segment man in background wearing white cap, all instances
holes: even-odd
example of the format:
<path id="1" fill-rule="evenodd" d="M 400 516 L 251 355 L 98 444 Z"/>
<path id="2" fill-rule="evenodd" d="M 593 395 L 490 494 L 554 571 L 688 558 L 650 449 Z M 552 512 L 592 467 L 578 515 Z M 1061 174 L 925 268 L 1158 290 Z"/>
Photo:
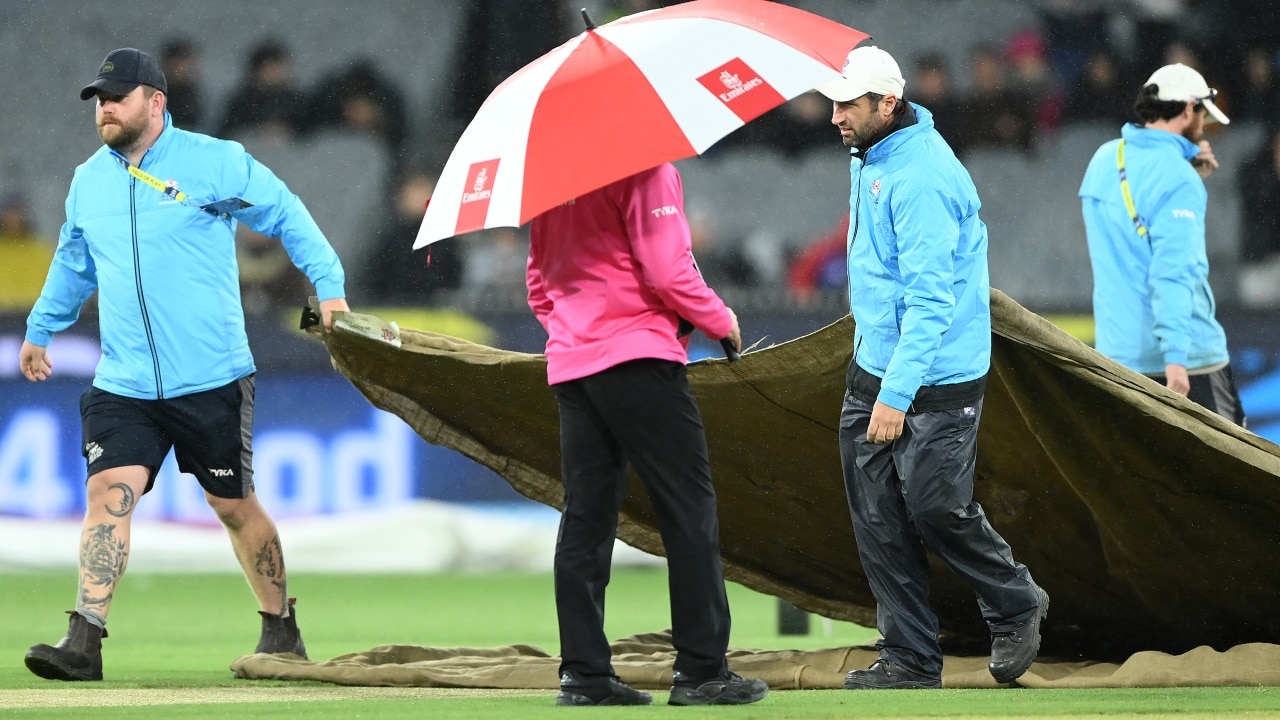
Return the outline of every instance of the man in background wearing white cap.
<path id="1" fill-rule="evenodd" d="M 870 45 L 850 52 L 841 79 L 816 88 L 833 101 L 833 121 L 851 152 L 851 217 L 848 250 L 850 302 L 856 328 L 840 424 L 841 459 L 860 560 L 877 601 L 879 659 L 868 669 L 849 672 L 843 685 L 849 689 L 923 689 L 941 687 L 942 655 L 938 642 L 939 620 L 929 605 L 929 551 L 971 585 L 992 635 L 991 675 L 1001 683 L 1013 682 L 1030 667 L 1040 648 L 1040 623 L 1047 613 L 1048 597 L 988 521 L 973 495 L 977 434 L 991 349 L 986 227 L 977 214 L 980 203 L 970 176 L 936 130 L 929 110 L 903 100 L 905 81 L 892 56 Z"/>
<path id="2" fill-rule="evenodd" d="M 1212 101 L 1216 93 L 1198 72 L 1182 63 L 1162 66 L 1145 82 L 1133 108 L 1141 123 L 1125 124 L 1121 138 L 1104 143 L 1091 159 L 1080 190 L 1094 280 L 1093 306 L 1096 324 L 1096 347 L 1103 354 L 1242 426 L 1246 420 L 1232 375 L 1224 330 L 1215 318 L 1215 302 L 1208 280 L 1209 271 L 1205 237 L 1205 219 L 1208 197 L 1204 182 L 1219 166 L 1208 141 L 1203 139 L 1205 123 L 1216 121 L 1226 126 L 1230 121 Z"/>

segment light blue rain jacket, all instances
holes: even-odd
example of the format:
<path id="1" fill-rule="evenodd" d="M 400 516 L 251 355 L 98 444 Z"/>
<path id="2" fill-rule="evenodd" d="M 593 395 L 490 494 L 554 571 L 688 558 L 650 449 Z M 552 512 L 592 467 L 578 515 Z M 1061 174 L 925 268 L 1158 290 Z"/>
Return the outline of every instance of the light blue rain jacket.
<path id="1" fill-rule="evenodd" d="M 1096 326 L 1096 347 L 1100 352 L 1139 373 L 1164 374 L 1166 364 L 1178 364 L 1194 370 L 1228 361 L 1225 333 L 1215 318 L 1215 302 L 1208 281 L 1209 269 L 1205 241 L 1206 188 L 1189 161 L 1200 151 L 1197 145 L 1174 133 L 1128 124 L 1123 127 L 1126 172 L 1137 214 L 1148 230 L 1147 236 L 1140 235 L 1124 203 L 1117 163 L 1118 138 L 1100 146 L 1087 168 L 1080 191 L 1094 281 L 1093 303 Z"/>
<path id="2" fill-rule="evenodd" d="M 851 309 L 856 325 L 854 354 L 859 367 L 883 379 L 878 401 L 906 412 L 921 385 L 945 385 L 976 380 L 987 373 L 990 361 L 990 317 L 986 227 L 978 215 L 980 204 L 972 179 L 934 127 L 931 112 L 912 103 L 918 121 L 892 133 L 867 150 L 865 162 L 855 154 L 851 164 L 851 223 L 848 253 Z"/>
<path id="3" fill-rule="evenodd" d="M 97 289 L 102 353 L 93 386 L 123 396 L 144 399 L 169 398 L 216 388 L 255 372 L 244 326 L 234 240 L 236 221 L 183 204 L 128 174 L 124 157 L 104 146 L 76 169 L 65 205 L 67 217 L 43 291 L 28 318 L 27 341 L 46 347 L 54 334 L 74 324 L 82 305 Z M 250 156 L 241 145 L 175 128 L 166 112 L 165 129 L 141 161 L 141 169 L 202 203 L 237 196 L 255 205 L 241 218 L 257 232 L 281 239 L 292 260 L 314 284 L 320 300 L 344 297 L 344 274 L 339 259 L 300 200 L 270 170 Z"/>

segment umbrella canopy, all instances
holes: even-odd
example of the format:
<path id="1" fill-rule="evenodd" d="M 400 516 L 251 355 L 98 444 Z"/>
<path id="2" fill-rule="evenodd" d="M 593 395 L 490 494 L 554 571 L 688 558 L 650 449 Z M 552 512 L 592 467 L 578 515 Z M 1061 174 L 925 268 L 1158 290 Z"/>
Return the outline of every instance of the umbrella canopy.
<path id="1" fill-rule="evenodd" d="M 697 0 L 629 16 L 587 31 L 519 70 L 493 91 L 459 139 L 444 168 L 414 244 L 415 249 L 444 238 L 484 228 L 522 225 L 550 208 L 605 185 L 660 164 L 699 154 L 724 136 L 789 99 L 838 77 L 847 53 L 870 36 L 823 17 L 767 0 Z"/>

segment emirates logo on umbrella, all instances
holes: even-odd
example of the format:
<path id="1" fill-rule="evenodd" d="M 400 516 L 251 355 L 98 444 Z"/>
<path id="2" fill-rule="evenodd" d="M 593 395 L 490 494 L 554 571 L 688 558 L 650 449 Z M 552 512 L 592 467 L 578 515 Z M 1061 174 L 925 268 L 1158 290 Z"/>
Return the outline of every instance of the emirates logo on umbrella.
<path id="1" fill-rule="evenodd" d="M 500 160 L 498 158 L 474 163 L 470 167 L 461 200 L 455 233 L 458 234 L 482 228 L 487 216 L 493 189 L 493 185 Z"/>
<path id="2" fill-rule="evenodd" d="M 735 58 L 699 77 L 698 81 L 739 117 L 745 124 L 780 104 L 786 100 L 774 88 L 740 58 Z"/>
<path id="3" fill-rule="evenodd" d="M 482 167 L 478 172 L 474 183 L 473 184 L 473 195 L 479 195 L 488 191 L 484 189 L 488 179 L 486 169 Z M 469 199 L 464 196 L 464 202 L 472 201 Z"/>

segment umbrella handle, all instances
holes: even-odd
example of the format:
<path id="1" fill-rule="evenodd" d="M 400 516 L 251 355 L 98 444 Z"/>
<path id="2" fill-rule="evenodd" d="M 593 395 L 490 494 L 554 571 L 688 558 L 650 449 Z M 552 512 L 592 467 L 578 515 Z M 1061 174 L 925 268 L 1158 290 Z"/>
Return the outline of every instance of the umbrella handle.
<path id="1" fill-rule="evenodd" d="M 720 340 L 720 344 L 724 350 L 726 358 L 730 362 L 736 362 L 740 359 L 740 355 L 734 344 L 730 338 L 726 337 Z"/>

